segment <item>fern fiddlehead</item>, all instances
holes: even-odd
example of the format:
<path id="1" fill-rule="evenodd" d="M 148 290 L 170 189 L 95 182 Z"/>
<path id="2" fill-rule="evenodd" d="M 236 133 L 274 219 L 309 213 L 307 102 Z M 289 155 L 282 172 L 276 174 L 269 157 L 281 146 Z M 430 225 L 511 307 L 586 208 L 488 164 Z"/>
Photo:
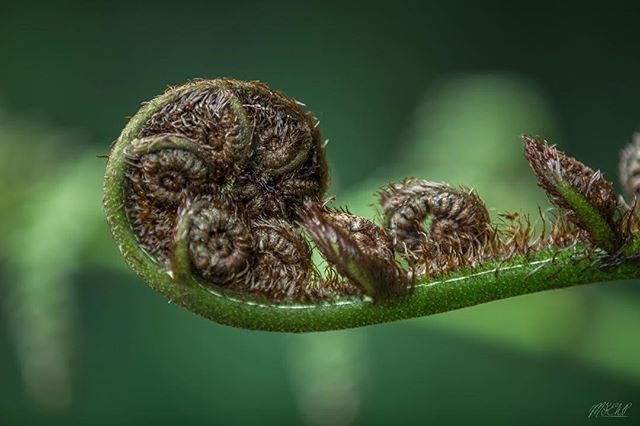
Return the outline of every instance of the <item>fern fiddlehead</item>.
<path id="1" fill-rule="evenodd" d="M 610 184 L 594 171 L 538 139 L 525 137 L 525 153 L 543 188 L 560 211 L 550 233 L 533 239 L 529 225 L 511 216 L 508 226 L 491 225 L 486 207 L 472 190 L 412 178 L 380 190 L 384 229 L 365 219 L 323 205 L 329 176 L 316 120 L 296 101 L 257 82 L 221 79 L 196 81 L 176 87 L 146 104 L 130 121 L 114 145 L 108 161 L 104 189 L 104 206 L 113 234 L 127 263 L 150 285 L 171 300 L 200 315 L 223 324 L 254 329 L 300 332 L 347 328 L 422 316 L 533 292 L 598 281 L 640 277 L 632 242 L 636 228 L 635 209 L 620 209 Z M 311 240 L 331 266 L 324 277 L 311 260 Z M 422 224 L 431 217 L 428 229 Z"/>

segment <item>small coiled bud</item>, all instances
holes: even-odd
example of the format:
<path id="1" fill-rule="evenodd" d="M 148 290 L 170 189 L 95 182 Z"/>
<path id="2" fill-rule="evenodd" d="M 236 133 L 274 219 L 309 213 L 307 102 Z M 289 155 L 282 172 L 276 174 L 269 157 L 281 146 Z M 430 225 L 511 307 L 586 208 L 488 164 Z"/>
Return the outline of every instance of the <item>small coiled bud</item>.
<path id="1" fill-rule="evenodd" d="M 443 252 L 463 253 L 472 247 L 484 243 L 490 232 L 489 214 L 484 204 L 476 194 L 465 188 L 453 188 L 445 184 L 410 178 L 399 184 L 391 184 L 379 192 L 379 200 L 383 210 L 385 227 L 389 230 L 396 250 L 400 253 L 412 264 L 424 263 L 427 259 Z M 422 224 L 431 215 L 431 223 L 428 230 L 424 230 Z"/>
<path id="2" fill-rule="evenodd" d="M 207 282 L 219 285 L 223 285 L 237 280 L 248 271 L 254 250 L 254 243 L 252 234 L 244 219 L 240 217 L 237 213 L 222 205 L 218 205 L 201 200 L 189 209 L 190 221 L 189 230 L 187 236 L 190 256 L 194 271 Z"/>
<path id="3" fill-rule="evenodd" d="M 149 153 L 140 158 L 139 163 L 141 178 L 137 183 L 141 185 L 147 196 L 157 201 L 174 205 L 179 204 L 185 191 L 193 191 L 205 183 L 209 172 L 202 161 L 190 152 L 179 150 L 165 150 L 155 153 Z"/>
<path id="4" fill-rule="evenodd" d="M 304 164 L 309 157 L 309 150 L 311 142 L 314 138 L 315 123 L 309 121 L 296 102 L 294 107 L 291 100 L 270 89 L 265 85 L 255 82 L 240 84 L 236 93 L 242 104 L 250 121 L 252 122 L 253 140 L 256 148 L 253 154 L 256 160 L 263 166 L 262 171 L 269 176 L 279 176 L 294 171 Z"/>

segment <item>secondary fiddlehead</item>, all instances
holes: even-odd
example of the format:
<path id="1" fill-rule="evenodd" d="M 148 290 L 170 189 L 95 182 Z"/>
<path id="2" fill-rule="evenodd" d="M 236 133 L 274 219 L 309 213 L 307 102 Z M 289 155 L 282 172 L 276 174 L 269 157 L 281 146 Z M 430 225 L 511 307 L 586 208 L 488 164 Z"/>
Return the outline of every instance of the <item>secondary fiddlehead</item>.
<path id="1" fill-rule="evenodd" d="M 307 331 L 345 328 L 431 314 L 521 294 L 604 279 L 628 278 L 640 275 L 635 264 L 631 231 L 622 224 L 637 223 L 635 210 L 619 211 L 609 184 L 597 173 L 538 139 L 525 137 L 525 151 L 542 187 L 561 211 L 549 234 L 533 239 L 530 223 L 506 214 L 508 226 L 492 226 L 486 206 L 472 190 L 412 178 L 383 188 L 379 194 L 383 210 L 383 229 L 369 220 L 324 205 L 328 174 L 317 121 L 294 100 L 259 83 L 222 79 L 197 81 L 173 88 L 147 104 L 132 118 L 113 147 L 106 170 L 104 206 L 112 231 L 127 262 L 145 281 L 172 300 L 194 312 L 224 324 L 264 330 Z M 330 264 L 324 276 L 311 260 L 312 243 Z M 395 256 L 409 264 L 406 271 Z"/>
<path id="2" fill-rule="evenodd" d="M 467 264 L 475 258 L 478 250 L 486 247 L 494 232 L 490 225 L 489 214 L 484 204 L 477 195 L 467 188 L 453 188 L 445 184 L 411 178 L 399 184 L 392 184 L 380 191 L 379 196 L 380 203 L 383 209 L 385 225 L 389 230 L 394 241 L 395 248 L 413 267 L 428 267 L 429 271 L 441 271 Z M 431 220 L 428 231 L 423 229 L 422 224 L 429 216 Z"/>
<path id="3" fill-rule="evenodd" d="M 249 271 L 251 264 L 255 245 L 253 235 L 245 218 L 240 215 L 237 210 L 224 201 L 204 199 L 195 201 L 192 205 L 187 205 L 179 215 L 176 227 L 174 246 L 174 257 L 176 253 L 188 255 L 187 259 L 174 259 L 173 265 L 190 264 L 190 270 L 182 275 L 188 275 L 191 271 L 205 282 L 213 285 L 224 286 L 237 284 Z"/>

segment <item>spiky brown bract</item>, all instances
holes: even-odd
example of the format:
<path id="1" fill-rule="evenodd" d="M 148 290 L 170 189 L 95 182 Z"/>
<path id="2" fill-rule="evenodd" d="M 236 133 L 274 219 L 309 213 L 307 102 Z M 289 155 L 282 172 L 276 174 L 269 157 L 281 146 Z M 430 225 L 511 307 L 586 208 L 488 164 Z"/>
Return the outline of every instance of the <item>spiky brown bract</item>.
<path id="1" fill-rule="evenodd" d="M 525 155 L 538 179 L 538 185 L 544 189 L 552 203 L 562 210 L 568 219 L 584 230 L 587 238 L 597 246 L 609 252 L 615 252 L 624 242 L 619 230 L 615 215 L 617 210 L 618 202 L 611 183 L 604 179 L 600 171 L 595 171 L 582 163 L 549 145 L 538 137 L 523 135 Z"/>
<path id="2" fill-rule="evenodd" d="M 640 196 L 640 133 L 635 133 L 632 142 L 627 145 L 620 153 L 619 172 L 620 181 L 626 193 L 632 200 Z"/>
<path id="3" fill-rule="evenodd" d="M 636 235 L 630 238 L 624 251 L 629 254 L 636 253 L 640 250 L 640 217 L 640 133 L 634 133 L 632 142 L 627 145 L 620 153 L 619 168 L 619 175 L 620 181 L 625 192 L 630 199 L 629 205 L 625 205 L 626 209 L 623 213 L 620 223 L 620 229 L 627 235 Z"/>
<path id="4" fill-rule="evenodd" d="M 384 301 L 404 293 L 406 289 L 406 275 L 395 260 L 391 241 L 386 232 L 368 220 L 351 214 L 345 211 L 336 211 L 330 210 L 317 203 L 307 202 L 305 211 L 301 217 L 306 229 L 318 248 L 324 255 L 330 264 L 336 267 L 339 273 L 349 278 L 350 282 L 361 288 L 376 301 Z"/>

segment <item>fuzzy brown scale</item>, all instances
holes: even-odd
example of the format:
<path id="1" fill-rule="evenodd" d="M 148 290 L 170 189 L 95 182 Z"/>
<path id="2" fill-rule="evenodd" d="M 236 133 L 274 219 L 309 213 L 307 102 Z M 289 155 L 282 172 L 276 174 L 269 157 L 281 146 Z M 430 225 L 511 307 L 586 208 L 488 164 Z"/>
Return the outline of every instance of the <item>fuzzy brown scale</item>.
<path id="1" fill-rule="evenodd" d="M 172 135 L 135 139 L 124 153 L 130 166 L 126 174 L 126 189 L 128 193 L 128 202 L 125 207 L 131 220 L 133 229 L 145 250 L 156 258 L 161 263 L 167 263 L 173 241 L 173 233 L 179 208 L 186 201 L 199 196 L 210 196 L 216 192 L 211 179 L 211 166 L 205 161 L 196 144 Z"/>
<path id="2" fill-rule="evenodd" d="M 552 223 L 551 229 L 549 233 L 548 238 L 544 239 L 544 234 L 540 241 L 539 248 L 545 248 L 556 247 L 561 249 L 573 246 L 582 241 L 588 241 L 588 235 L 582 230 L 569 221 L 563 216 L 558 216 Z"/>
<path id="3" fill-rule="evenodd" d="M 144 155 L 139 159 L 140 179 L 136 181 L 142 185 L 141 191 L 145 191 L 148 197 L 152 198 L 158 202 L 173 205 L 180 204 L 184 190 L 191 193 L 199 193 L 207 182 L 209 173 L 203 161 L 193 154 L 183 150 L 165 150 Z"/>
<path id="4" fill-rule="evenodd" d="M 278 176 L 297 169 L 305 163 L 310 153 L 308 148 L 313 139 L 312 130 L 315 126 L 304 111 L 294 102 L 293 106 L 291 100 L 271 90 L 265 85 L 258 84 L 250 85 L 241 84 L 236 93 L 252 124 L 252 138 L 255 149 L 253 153 L 256 162 L 262 166 L 260 172 L 270 176 Z"/>

